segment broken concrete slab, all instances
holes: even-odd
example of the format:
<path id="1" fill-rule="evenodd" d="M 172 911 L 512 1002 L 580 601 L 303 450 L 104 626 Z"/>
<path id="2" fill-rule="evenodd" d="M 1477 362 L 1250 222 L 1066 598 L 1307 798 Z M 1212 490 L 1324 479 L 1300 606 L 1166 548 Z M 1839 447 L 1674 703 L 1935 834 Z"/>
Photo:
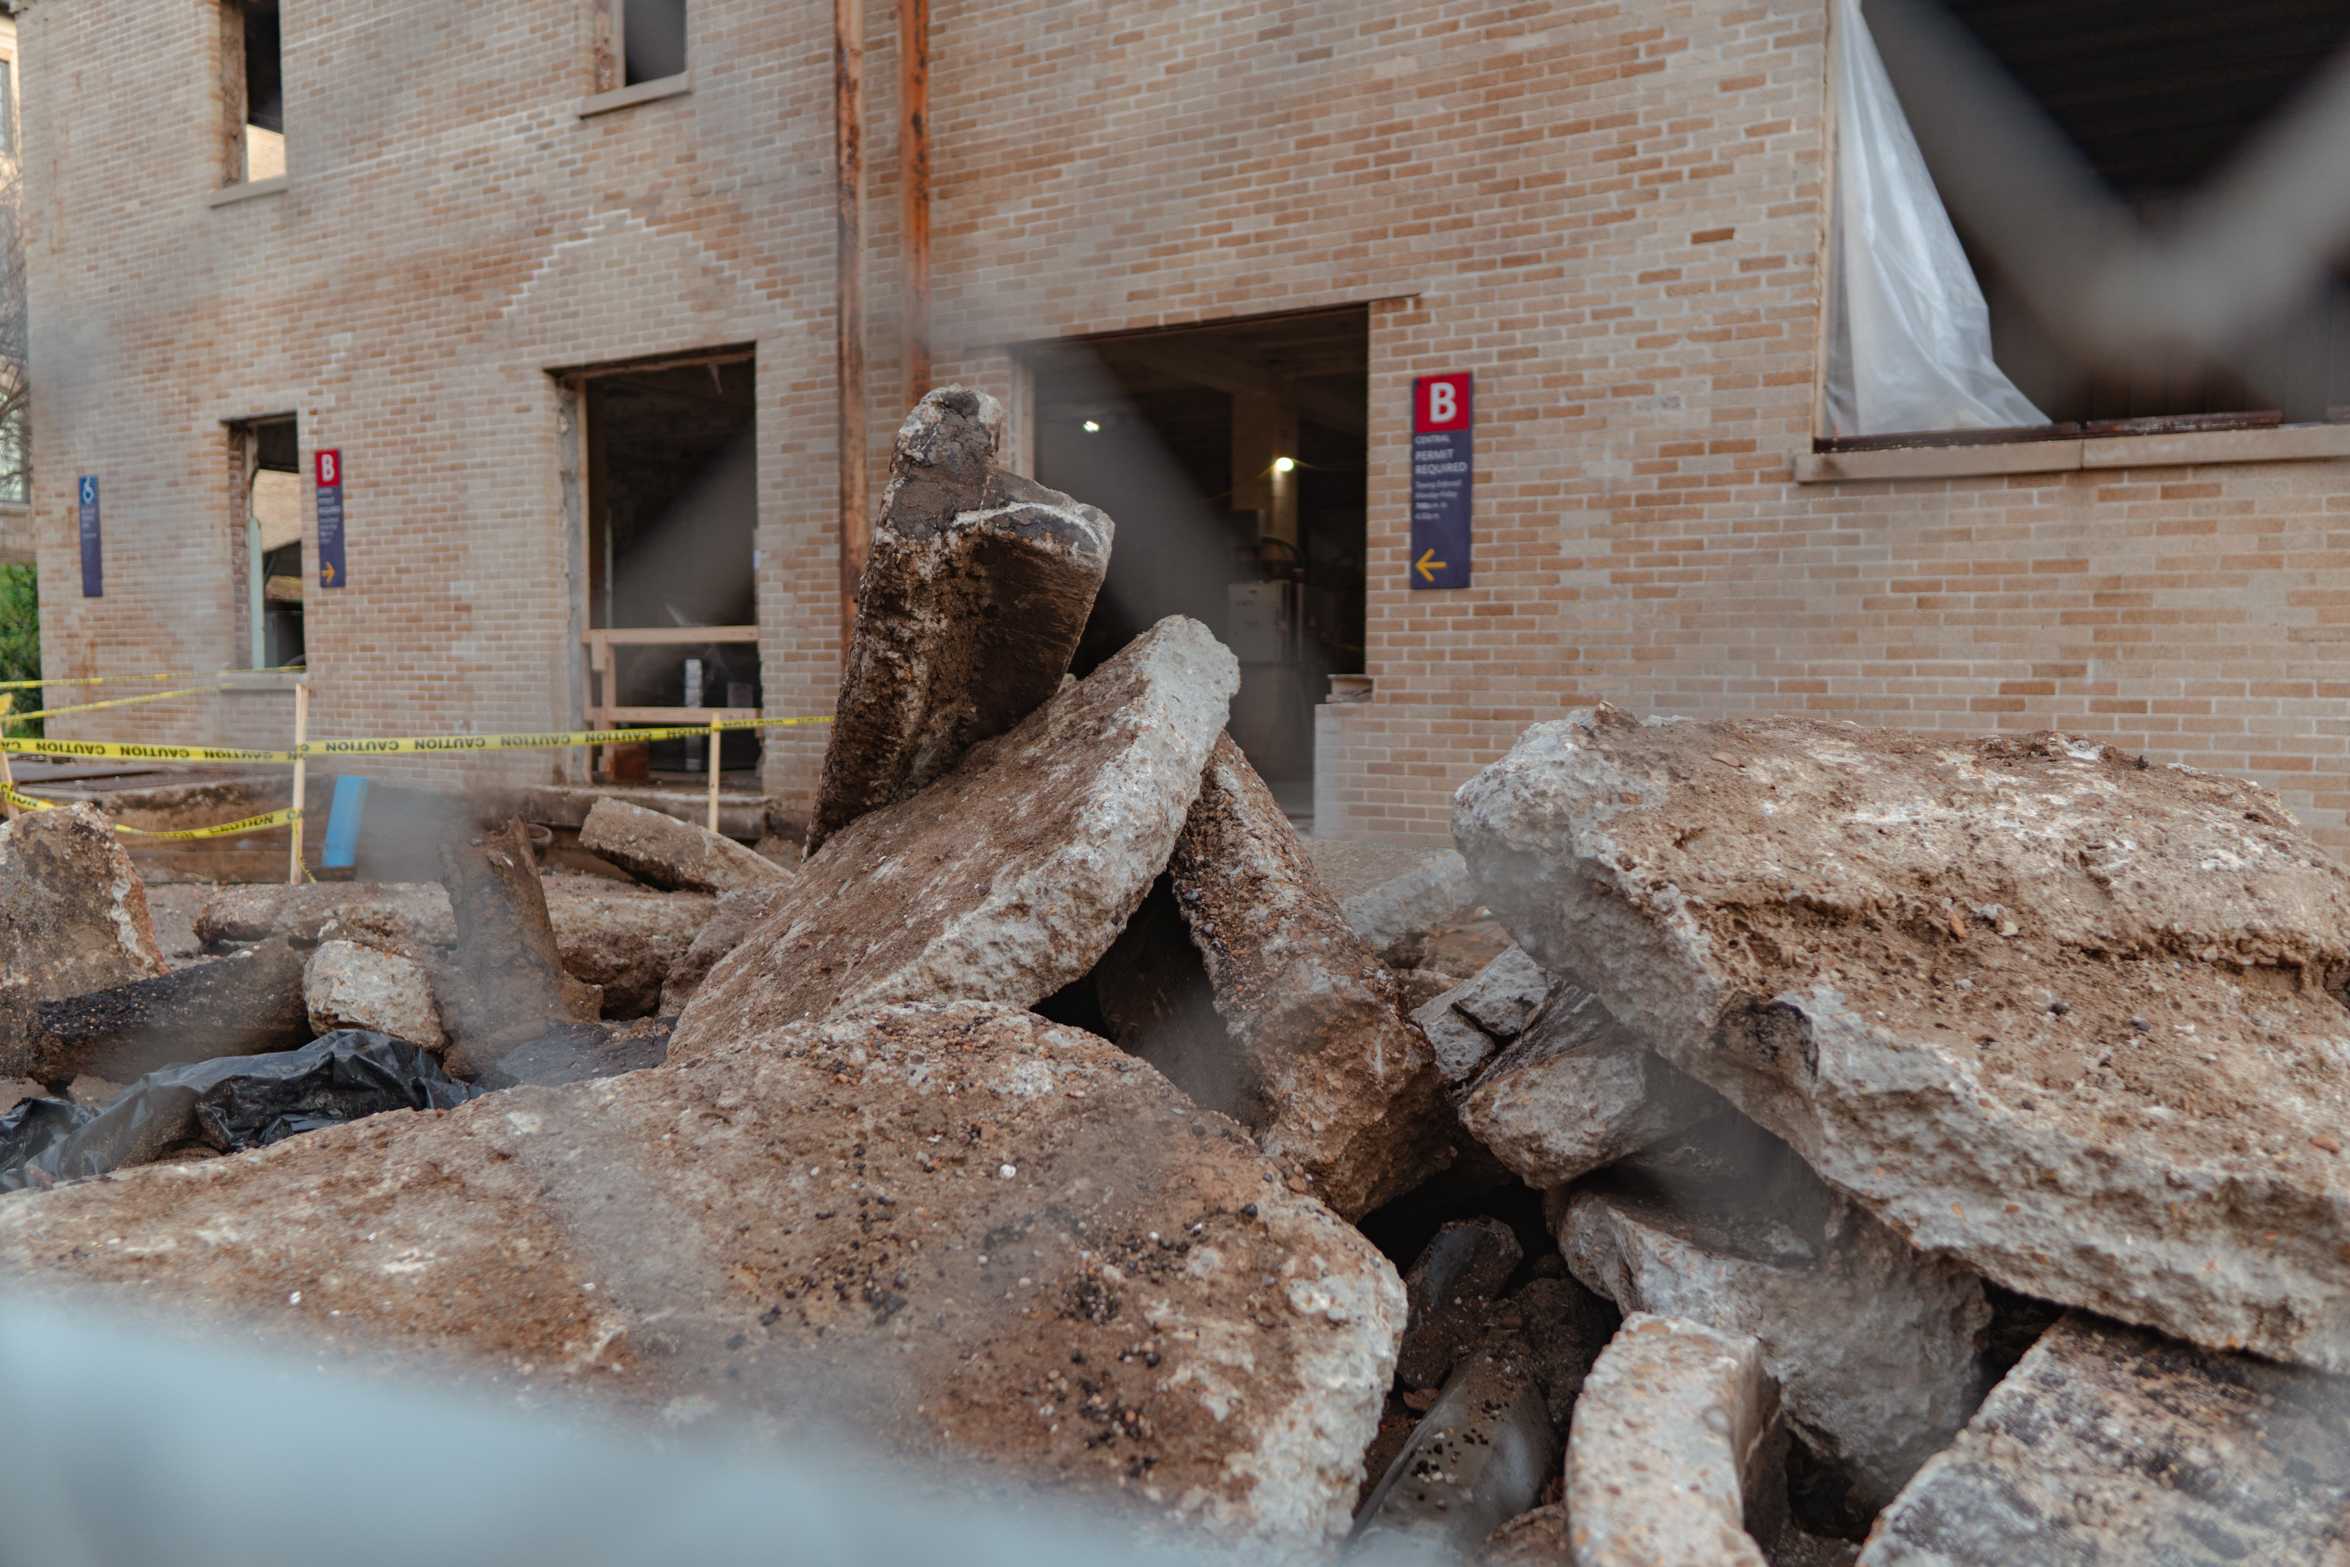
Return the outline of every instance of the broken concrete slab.
<path id="1" fill-rule="evenodd" d="M 0 976 L 34 1000 L 55 1000 L 162 975 L 165 971 L 141 880 L 104 817 L 90 806 L 79 805 L 23 814 L 0 826 Z"/>
<path id="2" fill-rule="evenodd" d="M 686 950 L 667 966 L 654 1012 L 674 1019 L 691 999 L 711 969 L 770 917 L 791 883 L 788 878 L 767 886 L 747 888 L 721 895 L 692 935 Z M 613 990 L 607 985 L 608 1011 Z"/>
<path id="3" fill-rule="evenodd" d="M 2050 1330 L 1991 1394 L 1956 1443 L 1928 1463 L 1875 1525 L 1859 1567 L 1999 1567 L 2026 1562 L 2082 1567 L 2133 1567 L 2147 1563 L 2224 1567 L 2253 1563 L 2338 1563 L 2350 1559 L 2350 1382 L 2242 1356 L 2203 1351 L 2135 1329 L 2074 1315 Z"/>
<path id="4" fill-rule="evenodd" d="M 1775 1389 L 1755 1340 L 1676 1319 L 1640 1313 L 1629 1317 L 1591 1372 L 1572 1417 L 1566 1461 L 1566 1498 L 1574 1567 L 1767 1567 L 1756 1539 L 1776 1536 L 1777 1520 L 1767 1515 L 1784 1487 L 1779 1472 L 1784 1445 Z"/>
<path id="5" fill-rule="evenodd" d="M 1458 1101 L 1458 1116 L 1465 1131 L 1528 1186 L 1545 1191 L 1603 1167 L 1690 1126 L 1722 1109 L 1720 1097 L 1664 1062 L 1613 1019 L 1593 995 L 1571 982 L 1561 981 L 1522 1034 L 1490 1060 Z"/>
<path id="6" fill-rule="evenodd" d="M 1441 1074 L 1448 1085 L 1465 1084 L 1498 1050 L 1522 1034 L 1550 990 L 1551 982 L 1521 949 L 1512 945 L 1471 979 L 1421 1003 L 1411 1015 L 1434 1049 Z"/>
<path id="7" fill-rule="evenodd" d="M 1665 1163 L 1653 1170 L 1635 1161 L 1564 1193 L 1553 1204 L 1561 1253 L 1578 1279 L 1625 1310 L 1675 1317 L 1755 1338 L 1782 1395 L 1788 1425 L 1840 1477 L 1863 1518 L 1876 1512 L 1963 1424 L 1983 1392 L 1980 1351 L 1991 1314 L 1978 1277 L 1952 1261 L 1922 1257 L 1859 1207 L 1824 1187 L 1790 1152 L 1757 1133 L 1753 1160 L 1728 1159 L 1692 1180 Z"/>
<path id="8" fill-rule="evenodd" d="M 2350 871 L 2317 848 L 2264 789 L 2049 734 L 1965 741 L 1796 720 L 1643 723 L 1604 707 L 1536 728 L 1457 796 L 1455 832 L 1486 896 L 1538 962 L 1584 982 L 1636 1036 L 1794 1145 L 1817 1170 L 1923 1249 L 1953 1253 L 2007 1287 L 2137 1322 L 2204 1344 L 2350 1371 L 2350 1166 L 2341 1129 L 2350 1105 L 2350 1021 L 2330 978 L 2350 971 Z"/>
<path id="9" fill-rule="evenodd" d="M 303 995 L 310 1028 L 321 1035 L 344 1029 L 369 1030 L 409 1042 L 437 1056 L 448 1045 L 426 968 L 409 958 L 340 940 L 322 942 L 310 955 L 304 968 Z"/>
<path id="10" fill-rule="evenodd" d="M 1255 1098 L 1237 1113 L 1270 1155 L 1306 1173 L 1320 1195 L 1343 1215 L 1356 1218 L 1413 1187 L 1448 1161 L 1449 1124 L 1433 1050 L 1404 1012 L 1393 977 L 1360 942 L 1315 877 L 1305 850 L 1289 818 L 1228 735 L 1219 735 L 1169 866 L 1174 901 L 1202 959 L 1230 1045 L 1227 1070 L 1234 1080 L 1255 1084 Z"/>
<path id="11" fill-rule="evenodd" d="M 1523 1341 L 1497 1333 L 1466 1355 L 1361 1509 L 1350 1560 L 1433 1559 L 1465 1556 L 1480 1546 L 1494 1530 L 1532 1507 L 1558 1464 L 1559 1446 Z M 1407 1556 L 1408 1548 L 1441 1556 Z"/>
<path id="12" fill-rule="evenodd" d="M 303 956 L 282 942 L 271 942 L 158 977 L 25 1007 L 0 1009 L 0 1072 L 62 1085 L 85 1073 L 124 1083 L 161 1067 L 220 1057 L 263 1053 L 299 1047 L 311 1037 L 303 997 Z"/>
<path id="13" fill-rule="evenodd" d="M 1406 1272 L 1407 1326 L 1397 1359 L 1396 1383 L 1407 1390 L 1440 1388 L 1460 1358 L 1488 1333 L 1493 1307 L 1523 1258 L 1522 1248 L 1508 1225 L 1495 1218 L 1451 1221 L 1441 1226 Z"/>
<path id="14" fill-rule="evenodd" d="M 1003 736 L 985 743 L 919 797 L 860 817 L 806 867 L 765 923 L 711 971 L 681 1015 L 671 1049 L 681 1060 L 784 1023 L 910 999 L 984 999 L 1029 1007 L 1086 974 L 1109 946 L 1168 860 L 1238 682 L 1238 663 L 1197 621 L 1168 618 Z"/>
<path id="15" fill-rule="evenodd" d="M 996 466 L 1006 418 L 999 402 L 982 392 L 951 386 L 926 394 L 898 432 L 886 490 L 857 592 L 857 610 L 807 846 L 810 857 L 854 819 L 917 793 L 951 769 L 975 744 L 1006 732 L 1053 696 L 1069 666 L 1107 568 L 1114 529 L 1107 515 Z"/>
<path id="16" fill-rule="evenodd" d="M 560 1088 L 510 1088 L 445 1113 L 385 1115 L 200 1164 L 157 1168 L 0 1203 L 0 1267 L 15 1287 L 77 1285 L 229 1332 L 276 1329 L 337 1360 L 416 1355 L 485 1386 L 600 1396 L 685 1426 L 740 1418 L 801 1426 L 815 1409 L 899 1453 L 957 1456 L 1028 1479 L 1126 1499 L 1235 1537 L 1311 1547 L 1344 1532 L 1404 1317 L 1402 1284 L 1371 1244 L 1315 1201 L 1291 1193 L 1244 1135 L 1105 1042 L 1010 1008 L 965 1003 L 894 1008 L 776 1030 L 664 1067 Z"/>
<path id="17" fill-rule="evenodd" d="M 580 845 L 657 888 L 716 894 L 788 881 L 792 873 L 745 846 L 700 826 L 613 797 L 597 801 L 580 831 Z"/>

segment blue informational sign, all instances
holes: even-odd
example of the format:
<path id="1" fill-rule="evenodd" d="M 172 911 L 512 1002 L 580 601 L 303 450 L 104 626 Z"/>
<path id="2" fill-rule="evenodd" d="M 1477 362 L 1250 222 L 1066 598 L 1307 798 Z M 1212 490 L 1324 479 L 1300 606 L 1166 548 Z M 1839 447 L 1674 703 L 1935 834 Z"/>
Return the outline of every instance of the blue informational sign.
<path id="1" fill-rule="evenodd" d="M 1407 578 L 1413 590 L 1466 588 L 1471 581 L 1471 513 L 1473 470 L 1471 373 L 1417 377 L 1413 387 L 1412 516 Z"/>
<path id="2" fill-rule="evenodd" d="M 103 573 L 99 486 L 99 476 L 88 473 L 79 477 L 78 512 L 83 594 L 87 598 L 101 597 L 103 592 Z"/>
<path id="3" fill-rule="evenodd" d="M 338 449 L 321 449 L 316 454 L 317 499 L 316 504 L 319 557 L 318 580 L 323 589 L 336 589 L 345 586 L 348 578 L 346 557 L 343 494 L 343 472 Z"/>

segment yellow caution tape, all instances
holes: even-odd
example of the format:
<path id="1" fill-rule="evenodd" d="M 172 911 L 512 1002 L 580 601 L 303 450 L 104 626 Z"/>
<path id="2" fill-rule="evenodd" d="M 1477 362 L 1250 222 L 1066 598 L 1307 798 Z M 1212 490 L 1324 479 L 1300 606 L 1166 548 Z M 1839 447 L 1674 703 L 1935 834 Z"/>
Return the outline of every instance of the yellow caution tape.
<path id="1" fill-rule="evenodd" d="M 146 673 L 75 677 L 49 676 L 0 682 L 0 690 L 32 689 L 47 686 L 91 686 L 189 679 L 213 679 L 228 676 L 294 673 L 301 672 L 302 666 L 289 665 L 257 670 L 182 670 Z"/>
<path id="2" fill-rule="evenodd" d="M 10 724 L 70 714 L 156 702 L 188 695 L 216 692 L 227 688 L 217 685 L 208 685 L 43 709 L 21 713 L 6 712 L 0 714 Z"/>
<path id="3" fill-rule="evenodd" d="M 302 817 L 301 810 L 289 807 L 217 826 L 176 830 L 149 830 L 117 823 L 111 825 L 116 833 L 163 841 L 187 841 L 217 838 L 261 832 L 288 825 Z M 63 803 L 34 797 L 7 785 L 0 785 L 0 797 L 23 809 L 40 811 L 60 808 Z"/>
<path id="4" fill-rule="evenodd" d="M 723 720 L 715 723 L 625 729 L 505 733 L 311 741 L 291 750 L 259 750 L 119 742 L 0 738 L 0 752 L 58 757 L 235 764 L 290 764 L 299 758 L 412 754 L 460 754 L 499 751 L 558 749 L 706 737 L 712 733 L 829 724 L 831 715 Z"/>

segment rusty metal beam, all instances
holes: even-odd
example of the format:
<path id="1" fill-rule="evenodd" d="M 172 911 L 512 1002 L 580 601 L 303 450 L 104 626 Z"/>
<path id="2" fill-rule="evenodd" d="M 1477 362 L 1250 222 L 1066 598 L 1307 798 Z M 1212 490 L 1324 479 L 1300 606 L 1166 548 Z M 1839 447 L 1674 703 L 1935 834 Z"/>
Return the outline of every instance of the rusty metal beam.
<path id="1" fill-rule="evenodd" d="M 862 277 L 863 188 L 862 93 L 864 21 L 863 0 L 834 0 L 834 34 L 836 165 L 836 253 L 837 423 L 842 649 L 845 660 L 854 619 L 856 590 L 870 542 L 865 401 L 864 307 Z"/>
<path id="2" fill-rule="evenodd" d="M 898 0 L 899 40 L 899 164 L 903 250 L 900 305 L 901 357 L 904 379 L 904 406 L 909 409 L 932 387 L 931 319 L 930 172 L 928 97 L 930 42 L 929 0 Z"/>

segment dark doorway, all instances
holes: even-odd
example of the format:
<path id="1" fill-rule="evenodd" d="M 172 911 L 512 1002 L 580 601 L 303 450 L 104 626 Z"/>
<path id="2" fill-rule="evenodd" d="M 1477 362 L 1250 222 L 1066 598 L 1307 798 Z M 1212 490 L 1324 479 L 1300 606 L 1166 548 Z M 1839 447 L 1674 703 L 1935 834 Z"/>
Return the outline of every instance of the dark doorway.
<path id="1" fill-rule="evenodd" d="M 1312 797 L 1314 708 L 1327 698 L 1331 676 L 1363 672 L 1366 580 L 1368 312 L 1359 308 L 1046 344 L 1026 356 L 1034 394 L 1036 477 L 1108 512 L 1118 526 L 1110 571 L 1078 656 L 1082 674 L 1166 615 L 1184 614 L 1207 624 L 1242 662 L 1242 687 L 1232 707 L 1230 731 L 1294 817 L 1306 818 Z"/>
<path id="2" fill-rule="evenodd" d="M 747 354 L 667 367 L 589 372 L 583 377 L 588 463 L 587 544 L 590 628 L 642 634 L 612 640 L 613 692 L 620 707 L 756 711 L 760 698 L 754 569 L 757 487 L 754 362 Z M 701 740 L 656 745 L 652 760 L 656 770 L 699 771 L 704 763 Z M 756 767 L 759 745 L 755 732 L 734 732 L 723 741 L 723 765 L 730 770 Z"/>

